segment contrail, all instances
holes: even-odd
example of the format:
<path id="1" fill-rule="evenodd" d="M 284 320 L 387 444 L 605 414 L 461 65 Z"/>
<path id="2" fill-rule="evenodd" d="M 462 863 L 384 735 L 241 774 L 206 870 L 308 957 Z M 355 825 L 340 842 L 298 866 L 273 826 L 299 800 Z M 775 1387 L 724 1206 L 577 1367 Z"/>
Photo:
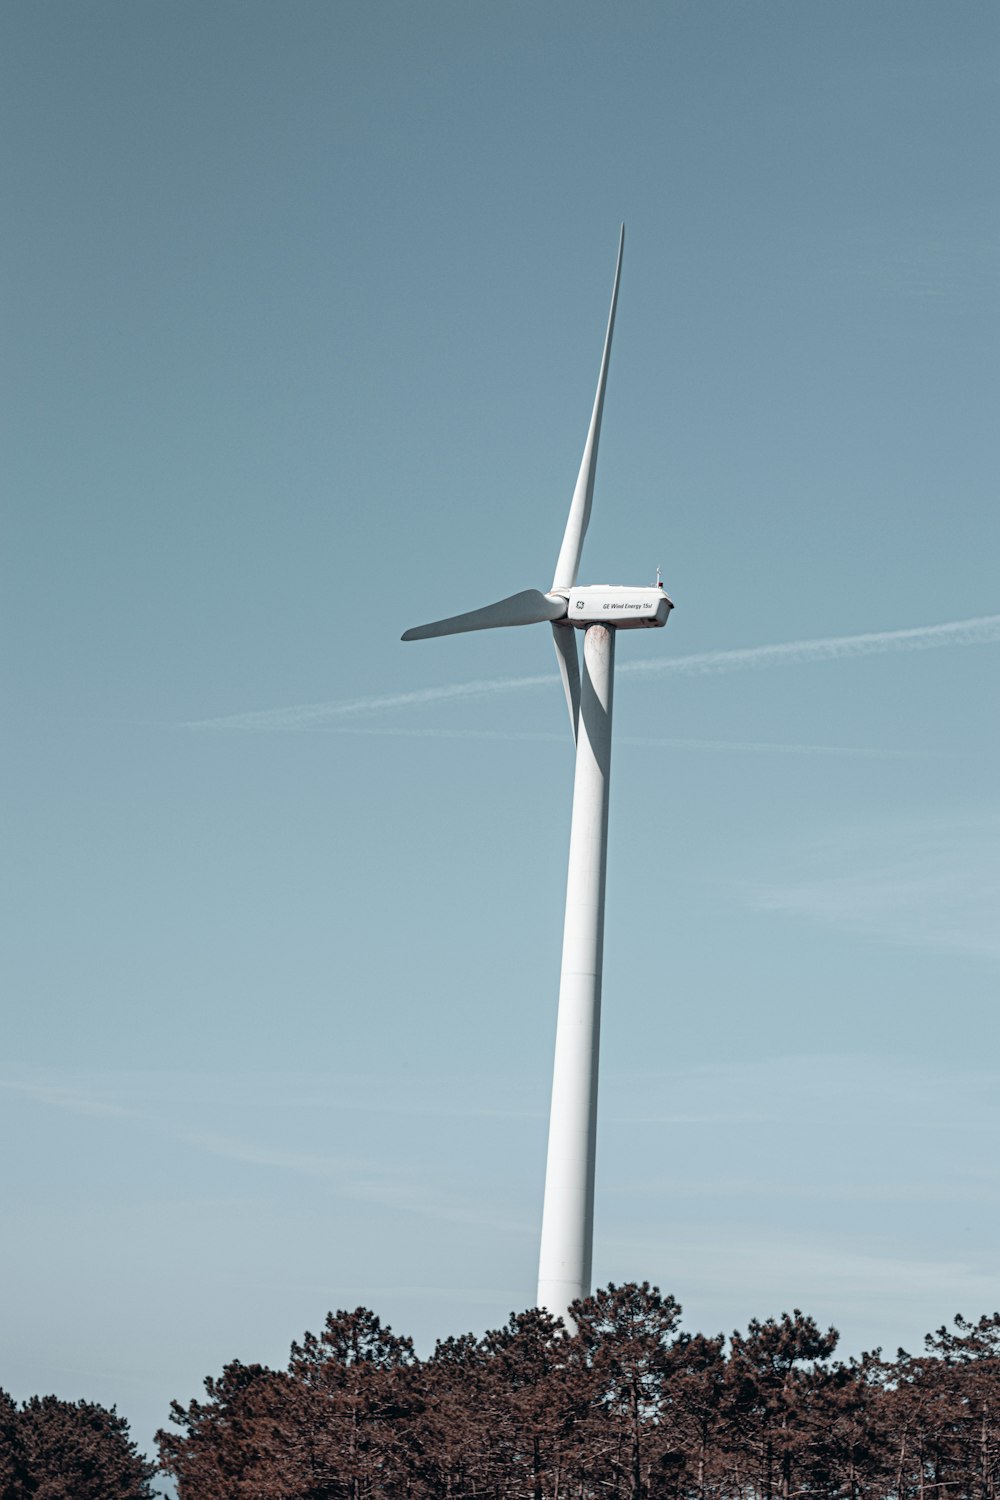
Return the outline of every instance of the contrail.
<path id="1" fill-rule="evenodd" d="M 620 671 L 636 674 L 668 672 L 699 676 L 715 673 L 861 657 L 900 651 L 923 650 L 954 646 L 995 643 L 1000 640 L 1000 614 L 941 624 L 893 631 L 814 639 L 742 649 L 701 653 L 678 658 L 625 664 Z"/>
<path id="2" fill-rule="evenodd" d="M 485 696 L 549 685 L 559 680 L 554 673 L 526 677 L 477 680 L 402 693 L 247 712 L 240 714 L 184 723 L 180 727 L 195 729 L 289 730 L 311 729 L 331 721 L 390 709 L 415 707 L 446 700 Z"/>
<path id="3" fill-rule="evenodd" d="M 855 658 L 888 653 L 1000 642 L 1000 614 L 908 629 L 804 640 L 732 650 L 706 652 L 673 658 L 622 664 L 618 672 L 635 675 L 666 674 L 694 676 Z M 180 727 L 195 729 L 278 731 L 306 730 L 387 710 L 417 707 L 439 702 L 510 693 L 558 683 L 556 673 L 530 676 L 477 680 L 414 691 L 248 712 L 186 723 Z"/>

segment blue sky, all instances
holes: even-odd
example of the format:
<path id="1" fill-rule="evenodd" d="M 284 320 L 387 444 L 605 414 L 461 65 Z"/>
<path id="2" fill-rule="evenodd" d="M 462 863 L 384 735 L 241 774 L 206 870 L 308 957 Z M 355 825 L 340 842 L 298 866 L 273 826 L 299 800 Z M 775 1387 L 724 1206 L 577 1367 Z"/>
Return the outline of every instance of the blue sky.
<path id="1" fill-rule="evenodd" d="M 584 580 L 646 582 L 659 565 L 677 606 L 666 632 L 633 633 L 619 642 L 595 1270 L 598 1281 L 650 1278 L 680 1298 L 690 1326 L 716 1332 L 798 1305 L 842 1329 L 845 1347 L 909 1345 L 958 1309 L 975 1316 L 999 1303 L 997 713 L 997 8 L 970 3 L 262 5 L 8 5 L 1 15 L 0 164 L 3 185 L 6 786 L 3 1126 L 4 1387 L 119 1402 L 142 1442 L 229 1357 L 275 1361 L 330 1308 L 366 1302 L 428 1349 L 436 1336 L 494 1325 L 533 1300 L 573 758 L 545 628 L 400 645 L 403 628 L 549 581 L 586 432 L 621 219 L 628 237 Z"/>

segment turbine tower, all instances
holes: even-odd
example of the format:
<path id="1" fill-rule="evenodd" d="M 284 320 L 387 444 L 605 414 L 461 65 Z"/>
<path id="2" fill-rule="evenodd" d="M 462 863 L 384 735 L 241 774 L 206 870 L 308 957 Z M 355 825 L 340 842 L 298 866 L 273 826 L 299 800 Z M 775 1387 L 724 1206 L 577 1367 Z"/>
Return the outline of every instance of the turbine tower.
<path id="1" fill-rule="evenodd" d="M 595 400 L 580 468 L 550 591 L 526 590 L 484 607 L 406 631 L 401 639 L 408 641 L 490 628 L 550 622 L 576 746 L 576 759 L 554 1068 L 541 1240 L 537 1304 L 569 1324 L 568 1309 L 574 1300 L 589 1295 L 591 1283 L 598 1073 L 615 637 L 620 629 L 665 626 L 672 604 L 658 579 L 655 586 L 576 585 L 581 553 L 591 512 L 597 455 L 620 280 L 625 226 L 621 230 L 613 290 Z M 584 631 L 582 677 L 575 631 Z"/>

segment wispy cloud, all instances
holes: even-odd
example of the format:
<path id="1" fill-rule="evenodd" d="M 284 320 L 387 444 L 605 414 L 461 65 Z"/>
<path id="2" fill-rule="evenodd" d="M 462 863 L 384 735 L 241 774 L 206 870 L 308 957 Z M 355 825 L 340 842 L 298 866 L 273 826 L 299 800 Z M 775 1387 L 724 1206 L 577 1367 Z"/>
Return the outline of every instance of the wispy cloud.
<path id="1" fill-rule="evenodd" d="M 290 1150 L 255 1141 L 212 1132 L 173 1131 L 169 1133 L 180 1143 L 208 1154 L 249 1166 L 327 1180 L 338 1197 L 369 1203 L 437 1221 L 485 1226 L 497 1231 L 522 1235 L 531 1234 L 533 1226 L 528 1220 L 504 1212 L 490 1193 L 467 1200 L 455 1185 L 427 1175 L 414 1175 L 401 1163 L 346 1158 L 307 1151 Z"/>
<path id="2" fill-rule="evenodd" d="M 844 660 L 890 653 L 1000 643 L 1000 614 L 933 625 L 845 636 L 819 638 L 623 664 L 618 673 L 639 676 L 662 675 L 702 677 L 715 674 Z M 556 673 L 518 677 L 483 679 L 407 692 L 268 709 L 183 723 L 187 729 L 261 731 L 303 731 L 330 727 L 368 715 L 444 702 L 513 693 L 558 683 Z M 704 747 L 720 748 L 722 742 L 708 742 Z"/>
<path id="3" fill-rule="evenodd" d="M 86 1079 L 74 1084 L 0 1079 L 0 1089 L 34 1104 L 83 1115 L 111 1117 L 193 1151 L 251 1168 L 325 1181 L 335 1198 L 373 1204 L 429 1220 L 484 1226 L 499 1233 L 529 1236 L 534 1232 L 531 1220 L 507 1211 L 492 1192 L 468 1198 L 460 1186 L 438 1174 L 418 1172 L 398 1160 L 291 1149 L 268 1140 L 189 1126 L 193 1098 L 182 1096 L 184 1120 L 113 1102 L 106 1096 L 110 1090 Z M 419 1103 L 409 1109 L 386 1091 L 370 1104 L 371 1112 L 536 1118 L 538 1114 L 514 1107 L 422 1108 Z M 268 1078 L 255 1075 L 229 1077 L 227 1091 L 218 1075 L 204 1092 L 216 1106 L 222 1099 L 259 1094 Z M 299 1108 L 309 1087 L 317 1088 L 316 1075 L 275 1076 L 278 1095 L 284 1095 L 294 1082 Z M 135 1092 L 135 1077 L 124 1074 L 124 1093 Z"/>
<path id="4" fill-rule="evenodd" d="M 786 1053 L 668 1068 L 636 1068 L 611 1073 L 604 1086 L 603 1120 L 618 1126 L 690 1125 L 696 1127 L 786 1127 L 795 1122 L 843 1134 L 846 1121 L 864 1121 L 864 1129 L 880 1133 L 892 1129 L 933 1131 L 963 1129 L 994 1133 L 1000 1129 L 1000 1073 L 995 1067 L 957 1067 L 872 1053 L 829 1050 L 825 1052 Z"/>
<path id="5" fill-rule="evenodd" d="M 887 759 L 906 759 L 936 757 L 939 753 L 932 750 L 865 747 L 788 742 L 763 742 L 705 739 L 687 739 L 634 736 L 619 736 L 616 742 L 658 748 L 703 750 L 713 752 L 806 755 Z"/>
<path id="6" fill-rule="evenodd" d="M 995 916 L 1000 908 L 1000 873 L 996 855 L 1000 818 L 992 809 L 971 821 L 843 830 L 802 850 L 787 877 L 748 888 L 749 903 L 758 910 L 791 914 L 849 932 L 909 946 L 930 947 L 996 960 L 1000 958 L 1000 934 Z"/>
<path id="7" fill-rule="evenodd" d="M 173 1132 L 182 1143 L 215 1156 L 252 1166 L 271 1167 L 301 1175 L 320 1177 L 340 1177 L 360 1169 L 361 1163 L 311 1152 L 291 1151 L 212 1132 Z"/>
<path id="8" fill-rule="evenodd" d="M 645 1176 L 639 1181 L 616 1182 L 615 1191 L 617 1195 L 675 1202 L 683 1199 L 752 1200 L 810 1200 L 834 1204 L 907 1204 L 926 1205 L 957 1204 L 982 1206 L 1000 1203 L 1000 1184 L 971 1181 L 944 1182 L 930 1179 L 916 1182 L 901 1182 L 885 1179 L 865 1183 L 840 1181 L 827 1175 L 804 1178 L 790 1174 L 783 1176 L 675 1175 Z"/>
<path id="9" fill-rule="evenodd" d="M 49 1107 L 56 1108 L 78 1114 L 99 1117 L 103 1116 L 132 1117 L 135 1111 L 106 1099 L 91 1096 L 76 1089 L 29 1082 L 0 1079 L 0 1089 Z"/>
<path id="10" fill-rule="evenodd" d="M 919 1342 L 931 1307 L 978 1309 L 996 1305 L 996 1263 L 992 1253 L 906 1254 L 902 1246 L 869 1243 L 828 1229 L 797 1233 L 790 1228 L 777 1232 L 736 1218 L 728 1235 L 699 1223 L 686 1230 L 679 1227 L 670 1235 L 669 1281 L 699 1325 L 702 1304 L 708 1304 L 719 1321 L 745 1318 L 750 1287 L 754 1298 L 772 1297 L 774 1308 L 796 1304 L 812 1309 L 821 1319 L 834 1318 L 845 1335 L 846 1347 L 869 1347 L 873 1335 L 894 1346 L 905 1319 L 912 1320 L 913 1336 Z M 663 1236 L 615 1233 L 597 1237 L 598 1279 L 621 1264 L 655 1267 L 665 1259 Z"/>
<path id="11" fill-rule="evenodd" d="M 899 237 L 886 236 L 885 227 L 860 226 L 852 232 L 844 229 L 837 239 L 835 255 L 828 259 L 830 244 L 817 245 L 817 255 L 827 259 L 828 273 L 838 281 L 861 282 L 878 294 L 910 300 L 974 299 L 992 295 L 998 278 L 992 228 L 976 215 L 958 226 L 954 220 L 933 229 L 925 220 L 907 225 Z"/>

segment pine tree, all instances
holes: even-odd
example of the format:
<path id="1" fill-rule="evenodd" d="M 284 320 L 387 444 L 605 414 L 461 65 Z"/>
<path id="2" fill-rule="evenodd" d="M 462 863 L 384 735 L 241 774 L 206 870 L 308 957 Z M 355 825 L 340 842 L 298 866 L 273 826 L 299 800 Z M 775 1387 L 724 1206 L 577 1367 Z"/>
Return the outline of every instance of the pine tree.
<path id="1" fill-rule="evenodd" d="M 572 1347 L 590 1390 L 590 1414 L 587 1426 L 587 1479 L 600 1484 L 607 1493 L 629 1500 L 640 1500 L 648 1493 L 650 1473 L 660 1456 L 658 1416 L 665 1404 L 674 1344 L 681 1311 L 676 1301 L 645 1282 L 610 1286 L 573 1305 L 570 1312 L 578 1331 Z"/>
<path id="2" fill-rule="evenodd" d="M 821 1365 L 834 1352 L 838 1335 L 832 1327 L 824 1335 L 811 1318 L 796 1309 L 777 1320 L 751 1321 L 746 1334 L 733 1333 L 728 1371 L 730 1446 L 739 1469 L 751 1459 L 750 1478 L 762 1500 L 791 1500 L 794 1473 L 802 1464 L 814 1434 L 815 1393 L 828 1377 Z"/>
<path id="3" fill-rule="evenodd" d="M 17 1414 L 15 1465 L 20 1464 L 23 1478 L 14 1482 L 23 1486 L 21 1493 L 35 1500 L 150 1500 L 154 1493 L 149 1485 L 156 1468 L 143 1459 L 129 1436 L 128 1424 L 115 1410 L 85 1401 L 70 1402 L 51 1396 L 29 1398 Z M 9 1407 L 4 1412 L 6 1427 L 10 1418 Z"/>

